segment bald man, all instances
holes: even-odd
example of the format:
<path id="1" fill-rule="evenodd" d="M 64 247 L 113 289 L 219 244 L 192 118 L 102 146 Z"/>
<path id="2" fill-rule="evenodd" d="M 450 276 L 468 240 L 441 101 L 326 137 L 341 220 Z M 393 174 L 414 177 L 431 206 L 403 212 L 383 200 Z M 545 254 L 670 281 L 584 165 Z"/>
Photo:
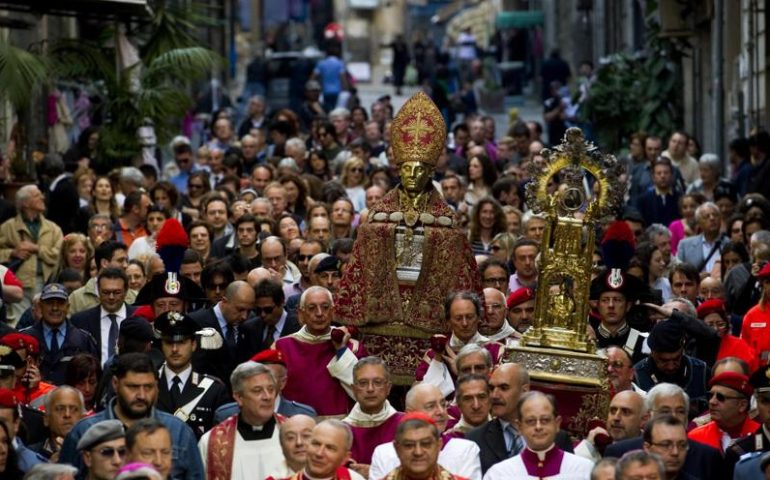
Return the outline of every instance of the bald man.
<path id="1" fill-rule="evenodd" d="M 575 449 L 575 454 L 591 460 L 595 462 L 601 459 L 606 440 L 614 442 L 634 438 L 639 436 L 649 416 L 645 403 L 644 397 L 635 391 L 628 390 L 619 392 L 611 400 L 605 427 L 597 427 L 591 430 L 586 438 L 579 443 Z"/>
<path id="2" fill-rule="evenodd" d="M 311 417 L 303 414 L 299 414 L 288 418 L 281 425 L 279 438 L 283 454 L 285 459 L 280 469 L 270 473 L 271 477 L 278 478 L 290 477 L 303 470 L 307 463 L 308 447 L 316 421 Z"/>
<path id="3" fill-rule="evenodd" d="M 226 288 L 224 297 L 213 307 L 192 312 L 190 316 L 196 321 L 201 328 L 215 328 L 225 341 L 220 349 L 210 350 L 198 349 L 193 358 L 193 367 L 195 371 L 215 376 L 225 382 L 230 390 L 229 380 L 231 373 L 237 365 L 250 359 L 261 347 L 261 337 L 257 331 L 257 320 L 250 312 L 254 308 L 255 298 L 255 291 L 246 281 L 234 281 Z"/>
<path id="4" fill-rule="evenodd" d="M 495 464 L 519 453 L 525 445 L 523 438 L 515 427 L 517 416 L 516 406 L 522 393 L 529 391 L 530 387 L 529 375 L 524 365 L 513 363 L 497 366 L 490 377 L 490 388 L 491 414 L 494 419 L 472 430 L 466 434 L 466 438 L 476 443 L 481 449 L 480 457 L 482 468 L 484 473 Z M 556 437 L 556 445 L 563 450 L 571 453 L 572 447 L 568 433 L 559 430 Z"/>
<path id="5" fill-rule="evenodd" d="M 486 288 L 483 290 L 486 314 L 485 321 L 479 329 L 481 333 L 492 341 L 501 343 L 507 346 L 514 346 L 518 345 L 518 336 L 514 328 L 508 323 L 507 318 L 508 311 L 506 301 L 506 297 L 504 293 L 494 288 Z"/>
<path id="6" fill-rule="evenodd" d="M 444 439 L 443 446 L 438 458 L 438 463 L 452 474 L 473 480 L 480 480 L 482 476 L 481 465 L 479 461 L 479 448 L 475 443 L 459 438 Z M 426 413 L 435 421 L 439 432 L 443 434 L 446 428 L 448 418 L 446 400 L 437 386 L 423 383 L 415 385 L 409 390 L 406 396 L 406 412 L 420 411 Z M 394 469 L 401 465 L 393 443 L 386 443 L 377 447 L 373 452 L 369 473 L 369 480 L 379 480 L 383 478 Z"/>

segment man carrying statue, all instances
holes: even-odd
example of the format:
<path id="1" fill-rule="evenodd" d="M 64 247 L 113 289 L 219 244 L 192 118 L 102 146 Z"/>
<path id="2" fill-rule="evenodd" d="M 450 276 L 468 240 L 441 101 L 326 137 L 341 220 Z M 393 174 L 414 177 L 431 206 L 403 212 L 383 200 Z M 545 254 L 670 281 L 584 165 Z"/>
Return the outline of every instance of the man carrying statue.
<path id="1" fill-rule="evenodd" d="M 427 96 L 420 91 L 402 107 L 391 126 L 392 148 L 402 183 L 370 207 L 366 220 L 359 228 L 351 260 L 342 279 L 336 303 L 336 318 L 341 324 L 357 326 L 363 335 L 370 353 L 381 356 L 392 369 L 394 384 L 411 384 L 416 366 L 425 350 L 429 349 L 431 337 L 436 334 L 448 334 L 448 328 L 443 307 L 446 296 L 453 291 L 469 290 L 481 294 L 481 284 L 476 264 L 466 237 L 456 224 L 455 214 L 434 187 L 432 181 L 435 166 L 445 144 L 446 128 L 440 112 Z"/>

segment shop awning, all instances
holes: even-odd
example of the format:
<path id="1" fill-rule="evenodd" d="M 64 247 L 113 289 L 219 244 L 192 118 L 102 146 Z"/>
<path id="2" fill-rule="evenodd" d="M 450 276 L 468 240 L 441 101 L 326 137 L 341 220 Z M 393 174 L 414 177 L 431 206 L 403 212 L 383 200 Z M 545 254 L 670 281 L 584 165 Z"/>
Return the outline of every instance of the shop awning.
<path id="1" fill-rule="evenodd" d="M 542 26 L 544 23 L 544 13 L 540 10 L 529 10 L 527 11 L 507 11 L 496 14 L 496 26 L 498 29 L 511 28 L 528 28 L 536 26 Z"/>

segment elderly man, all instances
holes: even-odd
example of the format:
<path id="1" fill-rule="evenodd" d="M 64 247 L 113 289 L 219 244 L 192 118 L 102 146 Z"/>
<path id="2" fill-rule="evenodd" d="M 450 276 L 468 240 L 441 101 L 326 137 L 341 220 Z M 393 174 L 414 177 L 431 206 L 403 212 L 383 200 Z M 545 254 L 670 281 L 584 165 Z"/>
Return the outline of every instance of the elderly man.
<path id="1" fill-rule="evenodd" d="M 203 351 L 199 350 L 193 358 L 193 366 L 196 371 L 214 376 L 227 382 L 229 375 L 238 364 L 249 359 L 259 348 L 262 343 L 261 338 L 257 338 L 255 320 L 248 319 L 251 311 L 254 307 L 255 295 L 254 289 L 247 283 L 243 281 L 234 281 L 227 286 L 224 296 L 217 304 L 210 308 L 198 310 L 189 314 L 202 328 L 214 328 L 224 340 L 223 344 L 219 349 Z"/>
<path id="2" fill-rule="evenodd" d="M 607 368 L 608 374 L 608 378 L 616 392 L 632 390 L 644 396 L 646 392 L 638 387 L 633 381 L 635 374 L 634 367 L 630 356 L 627 351 L 620 347 L 612 346 L 606 349 L 608 363 Z"/>
<path id="3" fill-rule="evenodd" d="M 442 351 L 428 350 L 417 368 L 415 375 L 417 380 L 421 381 L 427 376 L 431 377 L 435 375 L 446 377 L 445 372 L 450 371 L 453 360 L 459 350 L 467 344 L 478 344 L 490 351 L 495 365 L 498 361 L 502 346 L 500 343 L 492 342 L 477 331 L 482 317 L 481 302 L 478 296 L 474 292 L 463 291 L 450 294 L 445 303 L 445 312 L 448 324 L 452 334 Z M 442 372 L 434 373 L 431 369 Z"/>
<path id="4" fill-rule="evenodd" d="M 761 425 L 749 418 L 750 400 L 753 393 L 753 388 L 745 375 L 728 371 L 717 375 L 709 381 L 708 404 L 712 421 L 689 432 L 689 438 L 713 447 L 723 452 L 733 440 L 754 433 Z"/>
<path id="5" fill-rule="evenodd" d="M 26 185 L 17 191 L 15 201 L 18 215 L 0 225 L 0 262 L 10 264 L 24 287 L 24 300 L 14 307 L 21 313 L 31 305 L 32 297 L 39 292 L 58 264 L 63 235 L 60 227 L 42 215 L 46 210 L 45 197 L 36 185 Z"/>
<path id="6" fill-rule="evenodd" d="M 656 417 L 647 425 L 644 431 L 644 451 L 656 454 L 662 459 L 665 466 L 667 480 L 686 480 L 695 478 L 683 470 L 689 446 L 685 424 L 677 418 L 669 415 Z"/>
<path id="7" fill-rule="evenodd" d="M 683 423 L 688 421 L 689 403 L 689 398 L 686 392 L 679 386 L 668 383 L 661 383 L 652 388 L 647 394 L 645 401 L 645 407 L 653 419 L 661 416 L 673 416 Z M 693 440 L 688 440 L 689 445 L 683 470 L 696 478 L 714 478 L 715 472 L 722 472 L 722 455 L 718 450 Z M 625 453 L 643 448 L 643 437 L 639 437 L 618 441 L 608 445 L 604 453 L 606 457 L 622 457 Z"/>
<path id="8" fill-rule="evenodd" d="M 535 307 L 535 293 L 533 289 L 526 287 L 523 287 L 511 292 L 507 300 L 507 319 L 509 324 L 518 332 L 519 336 L 525 332 L 531 326 L 533 319 Z"/>
<path id="9" fill-rule="evenodd" d="M 21 331 L 32 336 L 39 342 L 41 354 L 40 373 L 43 379 L 57 385 L 63 384 L 65 380 L 65 372 L 69 360 L 77 353 L 89 353 L 93 355 L 98 355 L 95 341 L 89 333 L 77 327 L 67 320 L 68 302 L 68 295 L 64 286 L 57 283 L 52 283 L 43 287 L 40 297 L 41 320 L 34 325 Z"/>
<path id="10" fill-rule="evenodd" d="M 464 478 L 454 474 L 440 465 L 438 461 L 442 447 L 442 442 L 439 431 L 434 420 L 428 415 L 422 412 L 413 412 L 404 416 L 398 426 L 395 439 L 393 443 L 399 460 L 400 465 L 383 478 L 390 480 L 405 478 L 417 480 L 426 480 L 440 478 L 447 480 L 457 480 Z"/>
<path id="11" fill-rule="evenodd" d="M 175 450 L 172 440 L 172 434 L 165 424 L 154 418 L 144 418 L 132 424 L 126 431 L 126 463 L 144 463 L 150 465 L 159 472 L 163 480 L 172 479 L 172 467 L 175 462 L 172 454 Z"/>
<path id="12" fill-rule="evenodd" d="M 284 393 L 287 397 L 310 406 L 321 416 L 338 416 L 347 415 L 351 406 L 353 377 L 352 371 L 359 358 L 366 356 L 365 350 L 357 340 L 350 340 L 350 333 L 345 328 L 341 329 L 341 339 L 332 329 L 331 324 L 334 307 L 331 292 L 323 287 L 314 286 L 303 292 L 298 310 L 300 323 L 304 325 L 298 332 L 279 339 L 274 347 L 283 354 L 287 366 L 288 377 Z"/>
<path id="13" fill-rule="evenodd" d="M 275 478 L 281 478 L 290 477 L 303 470 L 307 464 L 308 448 L 314 427 L 316 426 L 316 420 L 310 416 L 299 414 L 284 420 L 280 427 L 279 439 L 284 457 L 284 463 L 275 471 L 270 473 L 269 476 Z"/>
<path id="14" fill-rule="evenodd" d="M 85 414 L 83 395 L 73 387 L 63 385 L 53 390 L 46 395 L 45 414 L 45 424 L 48 428 L 48 437 L 42 442 L 30 445 L 31 449 L 53 462 L 57 460 L 62 441 L 73 427 Z"/>
<path id="15" fill-rule="evenodd" d="M 730 473 L 740 458 L 748 453 L 759 452 L 766 452 L 770 451 L 770 435 L 767 433 L 770 426 L 770 368 L 766 367 L 755 371 L 750 378 L 750 382 L 754 390 L 754 394 L 756 402 L 757 416 L 756 420 L 762 422 L 762 426 L 756 430 L 753 434 L 738 440 L 731 444 L 725 451 L 725 459 L 726 473 Z"/>
<path id="16" fill-rule="evenodd" d="M 275 403 L 275 412 L 287 418 L 297 415 L 305 415 L 315 418 L 317 415 L 313 408 L 307 405 L 287 399 L 281 395 L 287 381 L 287 371 L 285 361 L 281 352 L 273 349 L 268 349 L 262 351 L 251 357 L 251 361 L 268 366 L 272 372 L 277 384 L 278 390 Z M 232 415 L 239 413 L 239 408 L 237 402 L 232 402 L 221 406 L 214 412 L 214 419 L 215 423 L 220 423 Z"/>
<path id="17" fill-rule="evenodd" d="M 307 450 L 307 462 L 303 470 L 282 480 L 306 480 L 317 479 L 340 480 L 364 480 L 355 470 L 344 467 L 351 455 L 350 449 L 353 441 L 353 437 L 347 424 L 335 419 L 327 419 L 320 423 L 313 429 Z M 268 480 L 274 480 L 271 476 Z"/>
<path id="18" fill-rule="evenodd" d="M 518 345 L 519 333 L 507 322 L 507 315 L 506 298 L 504 293 L 495 288 L 485 288 L 483 291 L 485 301 L 486 317 L 486 324 L 480 329 L 483 334 L 493 342 L 498 342 L 508 346 Z"/>
<path id="19" fill-rule="evenodd" d="M 535 477 L 540 478 L 588 478 L 593 466 L 593 462 L 564 451 L 554 444 L 561 422 L 553 396 L 534 391 L 523 394 L 517 404 L 517 415 L 516 426 L 523 437 L 526 445 L 520 453 L 491 467 L 484 478 L 488 480 Z"/>
<path id="20" fill-rule="evenodd" d="M 84 434 L 76 446 L 81 455 L 83 463 L 87 469 L 85 480 L 110 480 L 114 479 L 119 469 L 123 466 L 126 453 L 125 430 L 122 423 L 118 420 L 104 420 L 92 425 Z"/>
<path id="21" fill-rule="evenodd" d="M 720 211 L 718 206 L 712 202 L 705 202 L 698 207 L 695 212 L 695 218 L 699 228 L 700 234 L 682 239 L 678 245 L 677 257 L 681 262 L 691 264 L 704 276 L 709 275 L 720 258 L 720 247 L 723 242 L 721 230 L 722 220 Z"/>
<path id="22" fill-rule="evenodd" d="M 369 468 L 374 450 L 378 445 L 392 441 L 399 421 L 403 414 L 397 411 L 392 407 L 387 399 L 391 389 L 390 374 L 383 360 L 378 357 L 370 356 L 359 360 L 353 368 L 353 390 L 356 402 L 351 412 L 342 421 L 350 425 L 353 436 L 353 444 L 351 450 L 351 457 L 354 463 L 350 467 L 365 477 L 369 476 Z"/>
<path id="23" fill-rule="evenodd" d="M 638 437 L 648 416 L 644 399 L 641 395 L 633 391 L 623 391 L 617 393 L 611 400 L 606 421 L 606 428 L 601 426 L 593 428 L 584 439 L 575 447 L 575 454 L 596 462 L 601 458 L 607 439 L 615 442 L 631 438 Z"/>
<path id="24" fill-rule="evenodd" d="M 271 371 L 267 366 L 254 362 L 248 361 L 237 366 L 231 376 L 233 395 L 240 408 L 240 413 L 233 415 L 204 434 L 199 443 L 199 450 L 205 466 L 207 479 L 229 478 L 238 479 L 265 478 L 272 471 L 280 467 L 284 460 L 279 439 L 279 422 L 284 419 L 274 413 L 274 406 L 278 388 L 276 381 Z"/>
<path id="25" fill-rule="evenodd" d="M 468 432 L 466 438 L 476 443 L 480 449 L 481 468 L 485 474 L 492 466 L 508 458 L 521 452 L 525 445 L 524 439 L 516 428 L 517 411 L 516 406 L 522 393 L 529 391 L 530 387 L 529 374 L 524 366 L 514 363 L 507 363 L 497 367 L 492 374 L 489 381 L 491 389 L 491 413 L 495 418 Z M 568 434 L 563 431 L 559 431 L 555 440 L 558 447 L 568 452 L 572 452 L 572 445 Z"/>
<path id="26" fill-rule="evenodd" d="M 154 408 L 158 393 L 158 371 L 148 355 L 143 353 L 126 353 L 117 357 L 113 372 L 112 382 L 116 396 L 103 411 L 83 419 L 75 425 L 63 442 L 59 459 L 59 463 L 69 463 L 79 468 L 82 467 L 82 460 L 77 453 L 76 446 L 87 430 L 94 424 L 106 419 L 117 419 L 129 428 L 138 421 L 144 418 L 153 418 L 159 421 L 169 430 L 174 447 L 172 475 L 175 479 L 199 480 L 203 478 L 203 467 L 196 444 L 196 439 L 191 429 L 181 420 L 167 413 Z"/>
<path id="27" fill-rule="evenodd" d="M 471 441 L 459 438 L 449 438 L 443 442 L 437 462 L 448 471 L 465 478 L 472 480 L 480 480 L 482 476 L 481 466 L 479 460 L 479 447 Z M 440 434 L 444 433 L 448 421 L 447 403 L 442 393 L 436 386 L 423 383 L 415 385 L 406 393 L 406 409 L 407 415 L 414 412 L 420 412 L 425 414 L 433 420 Z M 369 473 L 369 480 L 379 480 L 401 464 L 393 442 L 380 445 L 375 449 Z"/>
<path id="28" fill-rule="evenodd" d="M 284 285 L 290 285 L 296 282 L 302 277 L 298 267 L 287 259 L 286 245 L 279 237 L 271 236 L 262 240 L 260 244 L 259 250 L 262 266 L 268 269 L 273 274 L 282 278 Z"/>
<path id="29" fill-rule="evenodd" d="M 457 382 L 457 391 L 455 400 L 461 413 L 460 418 L 454 426 L 446 432 L 446 438 L 465 438 L 466 434 L 473 429 L 482 425 L 490 419 L 490 386 L 487 377 L 475 374 L 469 374 L 460 377 Z"/>
<path id="30" fill-rule="evenodd" d="M 328 246 L 331 239 L 331 223 L 329 218 L 318 216 L 310 219 L 306 234 L 308 239 L 318 241 L 322 243 L 322 245 Z"/>

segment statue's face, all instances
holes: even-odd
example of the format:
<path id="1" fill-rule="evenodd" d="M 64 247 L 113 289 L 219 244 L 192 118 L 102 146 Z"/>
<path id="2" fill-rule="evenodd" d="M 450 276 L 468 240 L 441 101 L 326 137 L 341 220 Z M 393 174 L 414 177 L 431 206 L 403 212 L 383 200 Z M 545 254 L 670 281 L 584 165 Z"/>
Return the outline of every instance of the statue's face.
<path id="1" fill-rule="evenodd" d="M 401 164 L 399 170 L 402 186 L 407 193 L 416 195 L 423 192 L 428 183 L 432 179 L 433 168 L 425 163 L 414 161 L 409 161 Z"/>

